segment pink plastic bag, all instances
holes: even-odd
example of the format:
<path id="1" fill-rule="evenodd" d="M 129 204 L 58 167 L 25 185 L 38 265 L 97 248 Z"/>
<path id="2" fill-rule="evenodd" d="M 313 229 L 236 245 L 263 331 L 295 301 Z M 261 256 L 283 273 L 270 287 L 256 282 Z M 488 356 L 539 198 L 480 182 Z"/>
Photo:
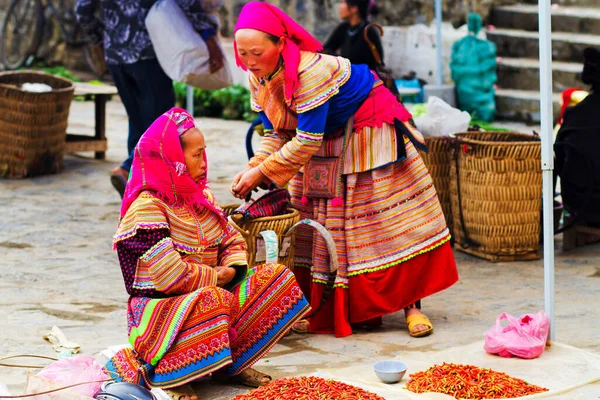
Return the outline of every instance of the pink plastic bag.
<path id="1" fill-rule="evenodd" d="M 100 381 L 110 378 L 104 371 L 102 367 L 93 357 L 82 355 L 72 357 L 61 359 L 52 363 L 37 374 L 39 376 L 55 383 L 64 386 L 85 382 Z M 102 382 L 90 383 L 73 387 L 68 390 L 87 396 L 92 397 L 100 390 Z"/>
<path id="2" fill-rule="evenodd" d="M 494 326 L 493 326 L 486 332 L 484 349 L 491 354 L 496 354 L 502 357 L 517 357 L 527 359 L 539 357 L 544 352 L 549 331 L 550 322 L 548 317 L 542 310 L 535 314 L 527 314 L 523 315 L 517 319 L 511 315 L 506 313 L 499 315 Z M 505 319 L 508 320 L 509 324 L 503 327 L 501 322 Z"/>

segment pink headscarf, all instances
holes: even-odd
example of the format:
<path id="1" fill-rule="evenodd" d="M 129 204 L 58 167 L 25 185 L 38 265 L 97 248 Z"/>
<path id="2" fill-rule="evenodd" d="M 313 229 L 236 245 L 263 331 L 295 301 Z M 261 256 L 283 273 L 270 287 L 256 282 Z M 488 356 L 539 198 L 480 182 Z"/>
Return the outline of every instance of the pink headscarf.
<path id="1" fill-rule="evenodd" d="M 123 218 L 130 206 L 142 191 L 147 190 L 151 192 L 169 205 L 176 206 L 188 206 L 194 209 L 207 207 L 222 217 L 222 224 L 228 223 L 222 212 L 216 208 L 214 204 L 205 197 L 204 190 L 207 183 L 206 179 L 196 183 L 187 172 L 183 150 L 180 143 L 180 136 L 189 129 L 195 127 L 193 117 L 186 111 L 180 108 L 173 108 L 157 118 L 143 135 L 135 149 L 134 158 L 122 204 L 120 216 Z"/>
<path id="2" fill-rule="evenodd" d="M 241 29 L 252 29 L 257 30 L 280 37 L 285 37 L 286 39 L 282 53 L 282 57 L 284 61 L 285 83 L 286 83 L 285 96 L 287 100 L 291 100 L 292 96 L 298 85 L 298 68 L 300 61 L 300 50 L 314 52 L 322 50 L 322 44 L 301 26 L 280 9 L 270 4 L 261 2 L 252 1 L 246 4 L 241 11 L 234 32 L 236 32 Z M 234 48 L 237 65 L 245 71 L 247 70 L 240 59 L 238 55 L 236 42 L 234 40 Z"/>

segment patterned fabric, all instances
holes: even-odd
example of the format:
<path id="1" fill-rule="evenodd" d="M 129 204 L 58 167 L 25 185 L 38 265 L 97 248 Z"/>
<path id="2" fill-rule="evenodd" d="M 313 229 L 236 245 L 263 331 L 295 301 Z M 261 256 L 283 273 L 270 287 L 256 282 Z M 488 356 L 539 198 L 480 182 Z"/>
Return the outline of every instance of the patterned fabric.
<path id="1" fill-rule="evenodd" d="M 292 118 L 288 120 L 272 119 L 272 116 L 288 117 L 280 112 L 281 103 L 278 101 L 283 99 L 292 110 L 299 114 L 315 108 L 323 104 L 338 93 L 341 87 L 351 78 L 351 64 L 347 59 L 322 54 L 302 51 L 300 62 L 297 72 L 299 84 L 292 99 L 286 99 L 284 95 L 285 77 L 283 73 L 277 73 L 264 85 L 251 73 L 249 77 L 251 92 L 251 103 L 253 110 L 257 112 L 264 111 L 272 123 L 279 129 L 295 130 L 297 125 L 297 118 Z"/>
<path id="2" fill-rule="evenodd" d="M 129 208 L 120 225 L 114 239 L 128 292 L 134 296 L 129 299 L 128 312 L 129 339 L 132 349 L 121 350 L 109 361 L 106 368 L 117 373 L 123 380 L 153 387 L 173 387 L 199 378 L 213 371 L 221 369 L 230 374 L 237 374 L 249 367 L 267 352 L 288 329 L 308 311 L 309 306 L 290 271 L 283 266 L 271 265 L 261 266 L 246 272 L 246 244 L 240 234 L 228 225 L 223 230 L 218 213 L 208 208 L 193 210 L 187 207 L 170 207 L 149 192 L 142 192 Z M 230 266 L 237 270 L 234 280 L 224 288 L 217 287 L 217 274 L 214 266 Z"/>
<path id="3" fill-rule="evenodd" d="M 293 207 L 299 210 L 302 218 L 314 219 L 324 225 L 335 239 L 339 265 L 334 295 L 325 311 L 311 320 L 311 331 L 318 333 L 334 333 L 340 337 L 352 334 L 351 324 L 395 312 L 420 299 L 414 295 L 427 296 L 444 289 L 456 282 L 457 274 L 451 249 L 435 259 L 435 263 L 427 262 L 430 253 L 441 247 L 448 246 L 450 235 L 429 173 L 411 142 L 406 141 L 407 158 L 378 169 L 345 175 L 345 204 L 337 207 L 329 199 L 310 199 L 306 205 L 302 205 L 303 174 L 298 174 L 289 184 Z M 299 227 L 296 234 L 295 251 L 295 273 L 305 292 L 310 293 L 311 305 L 316 306 L 325 287 L 330 263 L 325 241 L 307 228 Z M 392 287 L 385 298 L 364 295 L 376 291 L 384 284 Z M 392 127 L 384 125 L 383 130 L 392 130 Z M 418 285 L 409 282 L 424 282 Z"/>
<path id="4" fill-rule="evenodd" d="M 259 198 L 252 202 L 250 202 L 237 209 L 233 214 L 242 214 L 244 220 L 248 220 L 265 217 L 281 215 L 285 213 L 290 204 L 290 197 L 289 192 L 285 189 L 279 189 L 277 190 L 273 190 L 266 193 Z"/>
<path id="5" fill-rule="evenodd" d="M 152 387 L 174 387 L 197 379 L 211 372 L 219 370 L 231 375 L 239 374 L 260 359 L 309 309 L 308 304 L 289 269 L 280 265 L 266 265 L 254 268 L 246 280 L 230 292 L 217 287 L 205 287 L 187 295 L 162 299 L 132 298 L 129 303 L 128 318 L 130 326 L 130 342 L 133 348 L 119 351 L 107 364 L 107 370 L 117 373 L 122 380 Z"/>
<path id="6" fill-rule="evenodd" d="M 135 149 L 135 153 L 121 207 L 120 217 L 123 218 L 131 204 L 142 191 L 151 191 L 158 197 L 164 200 L 167 204 L 192 208 L 208 208 L 214 211 L 219 215 L 219 209 L 210 190 L 204 190 L 207 186 L 208 167 L 206 152 L 202 151 L 205 164 L 203 178 L 191 177 L 185 164 L 185 159 L 179 136 L 195 126 L 193 118 L 186 110 L 174 107 L 157 118 L 143 135 Z M 225 215 L 221 213 L 220 223 L 224 228 L 227 223 Z"/>
<path id="7" fill-rule="evenodd" d="M 131 64 L 141 60 L 156 58 L 145 24 L 145 18 L 156 0 L 78 0 L 75 7 L 78 20 L 91 40 L 97 44 L 104 42 L 105 57 L 108 64 Z M 205 40 L 216 33 L 218 25 L 218 19 L 210 15 L 203 9 L 201 1 L 191 0 L 175 0 L 189 19 L 193 26 Z M 96 11 L 101 11 L 102 16 L 100 20 L 96 15 Z"/>

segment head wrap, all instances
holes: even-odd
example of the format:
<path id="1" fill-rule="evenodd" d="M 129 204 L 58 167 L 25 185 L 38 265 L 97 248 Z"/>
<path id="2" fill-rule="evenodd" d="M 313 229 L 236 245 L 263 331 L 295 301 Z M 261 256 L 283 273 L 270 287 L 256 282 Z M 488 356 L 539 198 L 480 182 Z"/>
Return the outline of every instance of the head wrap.
<path id="1" fill-rule="evenodd" d="M 228 223 L 223 214 L 212 202 L 208 200 L 204 192 L 207 182 L 206 178 L 196 183 L 189 174 L 186 167 L 184 154 L 180 141 L 180 136 L 188 130 L 195 127 L 193 117 L 186 111 L 180 108 L 172 108 L 157 119 L 148 129 L 141 138 L 135 149 L 134 158 L 123 200 L 120 214 L 122 219 L 130 206 L 142 191 L 149 191 L 169 205 L 174 206 L 188 206 L 194 209 L 208 208 L 216 212 L 222 219 L 223 224 Z M 204 159 L 206 163 L 206 153 Z"/>
<path id="2" fill-rule="evenodd" d="M 285 96 L 287 100 L 291 100 L 294 92 L 298 86 L 298 69 L 300 61 L 300 50 L 305 51 L 316 52 L 322 50 L 322 44 L 301 26 L 279 8 L 267 3 L 252 1 L 244 6 L 240 13 L 234 32 L 236 32 L 241 29 L 251 29 L 258 30 L 279 37 L 284 37 L 285 41 L 282 54 L 284 64 L 285 90 Z M 234 48 L 237 65 L 244 70 L 247 70 L 238 55 L 236 42 L 234 40 Z"/>

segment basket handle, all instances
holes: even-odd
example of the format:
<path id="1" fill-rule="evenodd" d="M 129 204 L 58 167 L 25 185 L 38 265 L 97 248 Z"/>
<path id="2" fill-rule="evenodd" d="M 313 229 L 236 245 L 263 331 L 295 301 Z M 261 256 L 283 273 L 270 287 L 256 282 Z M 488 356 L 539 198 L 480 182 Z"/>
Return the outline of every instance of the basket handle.
<path id="1" fill-rule="evenodd" d="M 320 303 L 317 308 L 310 312 L 305 318 L 309 318 L 317 314 L 323 308 L 333 291 L 337 275 L 339 264 L 337 252 L 333 238 L 327 229 L 321 224 L 313 220 L 308 219 L 304 219 L 292 226 L 286 233 L 287 236 L 292 233 L 298 226 L 305 225 L 311 226 L 313 228 L 325 239 L 330 258 L 330 270 L 328 280 L 321 299 Z"/>
<path id="2" fill-rule="evenodd" d="M 233 221 L 231 214 L 227 217 L 229 224 L 230 224 L 243 236 L 246 241 L 248 240 L 246 239 L 250 236 L 250 232 L 243 229 Z"/>

